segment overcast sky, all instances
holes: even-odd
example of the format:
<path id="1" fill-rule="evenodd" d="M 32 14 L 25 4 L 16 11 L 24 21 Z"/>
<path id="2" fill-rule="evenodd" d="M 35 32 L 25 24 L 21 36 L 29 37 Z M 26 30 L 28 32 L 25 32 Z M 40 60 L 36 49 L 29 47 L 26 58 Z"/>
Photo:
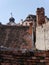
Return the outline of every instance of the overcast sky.
<path id="1" fill-rule="evenodd" d="M 14 19 L 15 17 L 15 21 L 16 23 L 20 22 L 21 19 L 25 20 L 24 19 L 30 14 L 36 14 L 36 9 L 39 7 L 44 7 L 45 9 L 45 16 L 46 14 L 49 18 L 49 0 L 0 0 L 0 23 L 1 21 L 4 25 L 5 24 L 9 22 L 10 15 L 11 16 L 10 14 L 12 11 L 13 15 Z"/>

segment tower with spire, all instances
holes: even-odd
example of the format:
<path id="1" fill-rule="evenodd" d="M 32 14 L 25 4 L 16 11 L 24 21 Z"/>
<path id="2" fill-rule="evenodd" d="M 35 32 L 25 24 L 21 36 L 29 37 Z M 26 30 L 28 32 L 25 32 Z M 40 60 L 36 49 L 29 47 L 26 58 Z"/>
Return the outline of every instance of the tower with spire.
<path id="1" fill-rule="evenodd" d="M 13 17 L 12 12 L 11 14 L 11 18 L 10 16 L 8 25 L 16 25 L 15 20 Z"/>

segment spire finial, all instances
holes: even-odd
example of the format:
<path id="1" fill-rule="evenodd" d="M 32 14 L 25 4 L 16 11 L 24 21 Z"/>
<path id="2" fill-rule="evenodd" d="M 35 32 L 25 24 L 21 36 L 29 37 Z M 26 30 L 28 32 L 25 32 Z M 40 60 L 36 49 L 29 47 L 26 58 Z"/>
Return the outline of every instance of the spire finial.
<path id="1" fill-rule="evenodd" d="M 11 11 L 11 18 L 13 16 Z"/>

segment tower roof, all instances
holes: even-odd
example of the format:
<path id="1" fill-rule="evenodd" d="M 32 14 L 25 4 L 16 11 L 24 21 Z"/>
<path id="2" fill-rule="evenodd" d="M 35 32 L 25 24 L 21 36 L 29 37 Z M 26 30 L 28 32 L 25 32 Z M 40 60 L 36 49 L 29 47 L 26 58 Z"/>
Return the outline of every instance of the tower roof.
<path id="1" fill-rule="evenodd" d="M 11 14 L 11 18 L 10 16 L 8 25 L 16 25 L 14 17 L 12 16 L 12 12 Z"/>
<path id="2" fill-rule="evenodd" d="M 14 22 L 15 20 L 12 16 L 9 20 L 10 22 Z"/>
<path id="3" fill-rule="evenodd" d="M 25 21 L 31 21 L 36 20 L 36 15 L 29 14 L 26 18 Z"/>
<path id="4" fill-rule="evenodd" d="M 15 20 L 13 17 L 12 13 L 11 12 L 11 17 L 9 19 L 10 22 L 14 22 Z"/>

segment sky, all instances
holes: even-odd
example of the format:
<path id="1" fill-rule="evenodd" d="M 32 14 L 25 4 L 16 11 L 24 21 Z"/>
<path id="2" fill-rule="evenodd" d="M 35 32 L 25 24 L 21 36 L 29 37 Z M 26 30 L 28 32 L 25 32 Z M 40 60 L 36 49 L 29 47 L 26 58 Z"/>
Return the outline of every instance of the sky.
<path id="1" fill-rule="evenodd" d="M 0 22 L 3 24 L 5 24 L 9 22 L 9 18 L 11 17 L 11 11 L 14 18 L 15 18 L 15 22 L 18 23 L 19 23 L 21 19 L 25 20 L 26 17 L 30 14 L 36 15 L 36 12 L 37 8 L 44 7 L 45 9 L 45 15 L 49 17 L 49 0 L 0 0 Z"/>

